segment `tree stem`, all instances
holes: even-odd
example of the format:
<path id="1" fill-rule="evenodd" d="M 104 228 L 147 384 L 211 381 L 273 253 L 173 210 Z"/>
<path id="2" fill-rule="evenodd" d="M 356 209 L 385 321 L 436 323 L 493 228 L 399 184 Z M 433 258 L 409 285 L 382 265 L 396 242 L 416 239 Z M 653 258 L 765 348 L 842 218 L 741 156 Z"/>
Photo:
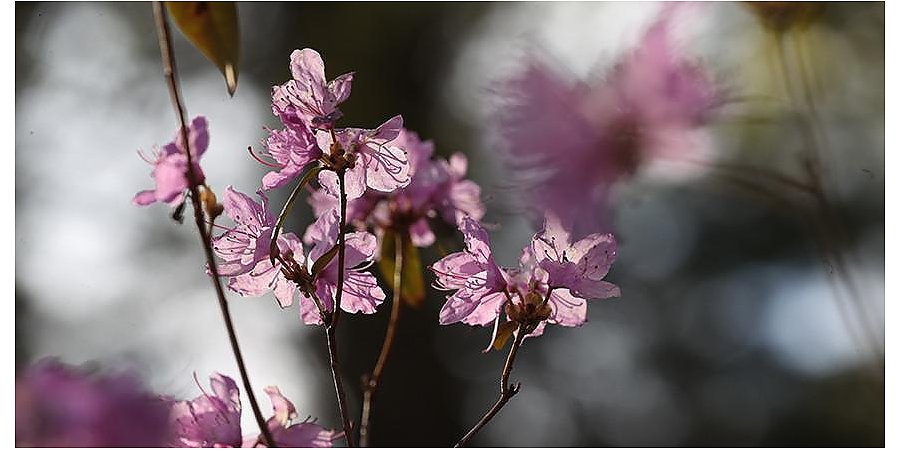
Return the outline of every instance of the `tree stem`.
<path id="1" fill-rule="evenodd" d="M 345 437 L 348 447 L 356 447 L 352 429 L 352 425 L 349 418 L 346 396 L 341 377 L 337 354 L 337 344 L 334 324 L 326 324 L 325 328 L 328 346 L 330 367 L 336 394 Z"/>
<path id="2" fill-rule="evenodd" d="M 346 246 L 345 242 L 347 205 L 347 199 L 345 183 L 345 172 L 343 169 L 338 171 L 338 177 L 340 204 L 340 208 L 338 236 L 338 275 L 335 298 L 332 325 L 336 326 L 341 309 L 341 305 L 345 275 L 345 252 Z"/>
<path id="3" fill-rule="evenodd" d="M 345 241 L 347 201 L 345 185 L 345 175 L 343 169 L 337 172 L 340 195 L 340 210 L 338 236 L 338 275 L 333 312 L 330 321 L 325 323 L 329 354 L 331 371 L 346 439 L 348 447 L 356 447 L 346 400 L 346 396 L 341 378 L 337 354 L 336 330 L 341 304 L 345 274 L 345 251 L 346 245 Z"/>
<path id="4" fill-rule="evenodd" d="M 397 231 L 394 238 L 395 251 L 394 266 L 394 288 L 391 314 L 382 348 L 373 371 L 366 381 L 364 388 L 364 395 L 360 427 L 360 447 L 369 447 L 371 421 L 372 421 L 371 413 L 373 408 L 375 395 L 383 372 L 395 340 L 402 304 L 402 292 L 403 254 L 405 242 L 403 233 Z"/>
<path id="5" fill-rule="evenodd" d="M 516 338 L 512 345 L 502 372 L 500 382 L 500 395 L 498 399 L 495 403 L 474 427 L 461 439 L 456 443 L 455 448 L 464 447 L 483 427 L 489 423 L 492 419 L 506 404 L 509 400 L 519 392 L 521 386 L 519 382 L 514 385 L 509 385 L 509 380 L 517 352 L 522 343 L 527 331 L 520 323 L 516 331 Z"/>
<path id="6" fill-rule="evenodd" d="M 210 235 L 205 225 L 199 191 L 197 176 L 194 171 L 187 124 L 178 86 L 174 56 L 172 50 L 170 32 L 162 2 L 154 1 L 153 6 L 160 46 L 162 62 L 172 103 L 179 121 L 182 140 L 184 144 L 188 168 L 186 174 L 188 181 L 196 226 L 199 232 L 211 278 L 228 335 L 231 348 L 238 366 L 244 389 L 247 394 L 256 421 L 266 444 L 270 447 L 276 446 L 261 412 L 250 382 L 246 367 L 238 342 L 234 326 L 219 275 L 210 240 Z"/>

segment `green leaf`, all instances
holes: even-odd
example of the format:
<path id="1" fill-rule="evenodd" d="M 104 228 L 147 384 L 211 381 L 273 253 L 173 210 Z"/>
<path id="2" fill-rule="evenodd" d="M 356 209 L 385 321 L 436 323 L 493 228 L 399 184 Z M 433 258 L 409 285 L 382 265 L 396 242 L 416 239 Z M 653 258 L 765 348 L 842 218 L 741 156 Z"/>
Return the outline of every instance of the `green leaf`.
<path id="1" fill-rule="evenodd" d="M 239 57 L 239 29 L 235 2 L 168 2 L 164 2 L 175 23 L 188 40 L 219 68 L 225 78 L 227 89 L 230 95 L 234 94 L 237 85 Z"/>
<path id="2" fill-rule="evenodd" d="M 324 254 L 317 259 L 314 263 L 311 270 L 311 274 L 314 278 L 318 276 L 319 272 L 326 267 L 337 254 L 339 250 L 339 245 L 336 244 Z"/>
<path id="3" fill-rule="evenodd" d="M 401 299 L 409 306 L 417 308 L 421 305 L 425 295 L 425 285 L 423 269 L 418 250 L 407 237 L 403 239 L 403 271 L 401 277 Z M 394 286 L 395 233 L 387 232 L 383 237 L 379 267 L 388 287 L 393 290 Z"/>

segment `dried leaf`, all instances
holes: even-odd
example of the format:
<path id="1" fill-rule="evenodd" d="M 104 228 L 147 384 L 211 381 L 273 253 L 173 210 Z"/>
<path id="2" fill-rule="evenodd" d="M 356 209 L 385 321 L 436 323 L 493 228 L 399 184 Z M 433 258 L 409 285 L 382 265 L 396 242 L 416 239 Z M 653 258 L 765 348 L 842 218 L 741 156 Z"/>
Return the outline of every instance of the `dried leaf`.
<path id="1" fill-rule="evenodd" d="M 425 286 L 423 270 L 418 250 L 407 237 L 403 242 L 403 271 L 401 277 L 401 299 L 408 305 L 415 308 L 420 306 L 425 296 Z M 393 290 L 394 278 L 395 240 L 394 233 L 389 232 L 384 235 L 381 247 L 381 255 L 379 263 L 380 270 L 389 288 Z"/>
<path id="2" fill-rule="evenodd" d="M 508 321 L 500 324 L 498 328 L 492 344 L 493 350 L 502 350 L 506 343 L 509 339 L 514 333 L 518 325 L 514 322 Z"/>
<path id="3" fill-rule="evenodd" d="M 233 95 L 236 89 L 238 76 L 239 52 L 239 29 L 235 2 L 167 2 L 165 4 L 176 25 L 191 43 L 197 48 L 212 62 L 217 66 L 224 76 L 229 94 Z"/>

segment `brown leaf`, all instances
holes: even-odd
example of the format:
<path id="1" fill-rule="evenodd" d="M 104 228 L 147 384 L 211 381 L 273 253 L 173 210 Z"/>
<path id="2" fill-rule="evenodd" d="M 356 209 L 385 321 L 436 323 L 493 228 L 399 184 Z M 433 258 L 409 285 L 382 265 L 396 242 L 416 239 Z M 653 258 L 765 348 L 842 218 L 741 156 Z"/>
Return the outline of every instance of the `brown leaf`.
<path id="1" fill-rule="evenodd" d="M 229 94 L 233 95 L 236 89 L 238 76 L 239 52 L 239 29 L 235 2 L 167 2 L 165 4 L 176 25 L 191 43 L 197 48 L 212 62 L 217 66 L 224 76 Z"/>
<path id="2" fill-rule="evenodd" d="M 514 322 L 508 321 L 499 325 L 496 335 L 492 344 L 492 350 L 501 350 L 506 344 L 509 339 L 514 333 L 518 325 Z"/>

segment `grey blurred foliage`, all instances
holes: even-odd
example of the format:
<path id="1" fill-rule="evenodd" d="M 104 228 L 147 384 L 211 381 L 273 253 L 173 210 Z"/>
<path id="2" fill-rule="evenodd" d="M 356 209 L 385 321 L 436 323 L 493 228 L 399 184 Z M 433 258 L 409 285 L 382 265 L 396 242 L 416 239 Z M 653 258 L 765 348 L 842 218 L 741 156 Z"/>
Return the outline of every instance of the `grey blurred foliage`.
<path id="1" fill-rule="evenodd" d="M 638 181 L 623 194 L 616 220 L 621 249 L 609 278 L 621 286 L 623 298 L 591 303 L 589 323 L 579 329 L 553 329 L 524 345 L 512 379 L 523 382 L 522 391 L 472 443 L 479 446 L 884 446 L 884 373 L 849 335 L 832 303 L 833 290 L 807 227 L 759 197 L 706 176 L 675 185 Z M 162 76 L 149 3 L 16 3 L 16 366 L 53 354 L 74 363 L 92 360 L 138 368 L 156 390 L 181 397 L 195 394 L 191 371 L 202 377 L 213 370 L 236 375 L 193 230 L 172 222 L 163 206 L 140 209 L 129 204 L 133 193 L 149 185 L 148 169 L 133 151 L 169 141 L 175 127 Z M 288 56 L 294 48 L 313 47 L 325 56 L 329 76 L 356 70 L 352 98 L 342 108 L 348 124 L 374 126 L 394 114 L 403 114 L 406 126 L 435 141 L 440 154 L 462 151 L 470 157 L 470 177 L 484 186 L 492 232 L 502 263 L 512 263 L 532 232 L 490 138 L 490 88 L 509 61 L 506 44 L 544 38 L 588 61 L 570 57 L 573 66 L 589 67 L 609 61 L 652 19 L 651 3 L 305 3 L 239 3 L 242 46 L 241 79 L 234 99 L 228 99 L 217 71 L 179 35 L 174 43 L 189 112 L 210 116 L 212 146 L 203 164 L 213 189 L 253 190 L 264 170 L 246 155 L 247 145 L 259 146 L 263 125 L 276 126 L 268 105 L 269 88 L 289 77 Z M 852 268 L 884 349 L 884 3 L 829 3 L 804 38 L 812 51 L 821 117 L 830 140 L 828 195 L 847 232 Z M 446 446 L 456 441 L 494 401 L 503 355 L 482 353 L 489 330 L 436 324 L 443 294 L 431 289 L 422 309 L 404 309 L 396 345 L 381 385 L 374 418 L 373 445 Z M 247 299 L 230 296 L 255 386 L 280 385 L 301 411 L 337 428 L 339 421 L 327 372 L 323 332 L 300 324 L 296 310 L 279 311 L 270 297 Z M 695 41 L 705 63 L 736 91 L 754 98 L 777 95 L 779 80 L 766 60 L 771 47 L 750 10 L 734 2 L 709 6 Z M 750 100 L 713 128 L 717 150 L 730 159 L 790 172 L 798 142 L 791 114 L 782 104 Z M 375 364 L 390 310 L 383 307 L 374 317 L 344 315 L 339 341 L 352 412 L 360 409 L 358 382 Z M 302 231 L 312 214 L 303 204 L 286 227 Z M 439 242 L 451 252 L 462 244 L 451 228 L 440 232 Z M 426 264 L 441 257 L 431 248 L 422 254 Z M 271 204 L 280 205 L 288 192 L 274 193 Z M 628 26 L 631 34 L 612 32 Z"/>

